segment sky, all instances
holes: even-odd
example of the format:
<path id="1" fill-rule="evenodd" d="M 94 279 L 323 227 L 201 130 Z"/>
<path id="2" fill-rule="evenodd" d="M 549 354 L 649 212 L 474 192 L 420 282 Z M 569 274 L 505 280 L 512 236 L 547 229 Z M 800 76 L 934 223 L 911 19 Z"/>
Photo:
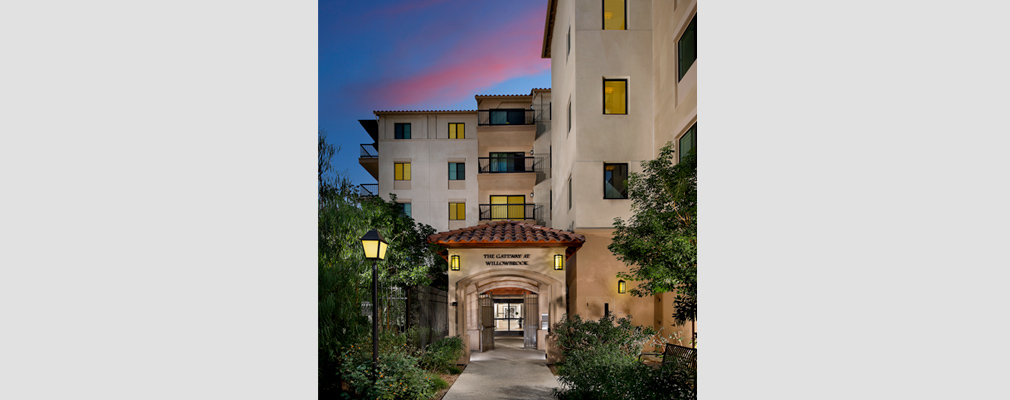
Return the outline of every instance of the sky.
<path id="1" fill-rule="evenodd" d="M 513 0 L 506 2 L 459 0 L 319 1 L 319 83 L 318 102 L 319 128 L 325 132 L 328 141 L 341 148 L 332 161 L 336 170 L 342 172 L 356 184 L 376 182 L 358 163 L 360 144 L 373 142 L 359 123 L 359 119 L 375 119 L 375 110 L 471 110 L 476 108 L 475 94 L 528 94 L 532 88 L 550 88 L 550 60 L 540 58 L 548 0 Z"/>

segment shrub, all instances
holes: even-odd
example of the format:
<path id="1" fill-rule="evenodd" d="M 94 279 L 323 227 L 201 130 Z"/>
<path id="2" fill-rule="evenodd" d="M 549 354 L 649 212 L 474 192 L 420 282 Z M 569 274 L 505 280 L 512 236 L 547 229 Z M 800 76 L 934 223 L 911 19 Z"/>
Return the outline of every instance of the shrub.
<path id="1" fill-rule="evenodd" d="M 566 400 L 579 399 L 631 399 L 635 400 L 672 399 L 695 399 L 694 370 L 674 362 L 656 369 L 638 362 L 637 357 L 645 344 L 655 337 L 656 331 L 649 327 L 635 327 L 628 318 L 618 319 L 615 325 L 613 317 L 606 316 L 597 321 L 583 321 L 579 316 L 574 315 L 557 324 L 551 334 L 563 357 L 563 361 L 558 364 L 558 379 L 565 389 L 555 392 L 556 397 Z"/>
<path id="2" fill-rule="evenodd" d="M 455 368 L 457 360 L 464 354 L 463 344 L 462 339 L 458 336 L 443 338 L 427 346 L 420 358 L 420 365 L 424 368 L 434 371 L 449 372 L 449 368 Z"/>
<path id="3" fill-rule="evenodd" d="M 343 394 L 345 398 L 392 399 L 412 399 L 427 400 L 437 392 L 437 375 L 418 367 L 419 359 L 412 355 L 409 347 L 397 342 L 405 340 L 402 335 L 382 335 L 391 340 L 386 341 L 380 340 L 380 352 L 378 360 L 378 379 L 374 380 L 372 373 L 371 345 L 370 341 L 354 346 L 343 353 L 341 357 L 341 376 L 351 391 Z"/>

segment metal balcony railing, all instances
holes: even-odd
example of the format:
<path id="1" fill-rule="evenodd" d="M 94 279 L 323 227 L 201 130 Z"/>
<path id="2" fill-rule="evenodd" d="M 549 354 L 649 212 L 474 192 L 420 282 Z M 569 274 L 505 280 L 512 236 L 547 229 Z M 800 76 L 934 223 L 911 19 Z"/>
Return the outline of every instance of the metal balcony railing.
<path id="1" fill-rule="evenodd" d="M 530 157 L 509 156 L 505 157 L 478 157 L 478 161 L 479 173 L 512 173 L 535 172 L 534 168 L 536 160 L 536 157 Z"/>
<path id="2" fill-rule="evenodd" d="M 485 126 L 512 125 L 530 125 L 535 123 L 535 111 L 526 109 L 493 109 L 491 110 L 478 110 L 478 125 Z"/>
<path id="3" fill-rule="evenodd" d="M 377 147 L 373 144 L 361 144 L 360 158 L 378 158 L 378 152 Z"/>
<path id="4" fill-rule="evenodd" d="M 479 204 L 479 220 L 537 220 L 536 216 L 538 207 L 532 203 L 521 203 L 519 204 Z"/>
<path id="5" fill-rule="evenodd" d="M 362 196 L 378 196 L 378 183 L 374 184 L 359 184 L 360 188 L 359 193 Z"/>

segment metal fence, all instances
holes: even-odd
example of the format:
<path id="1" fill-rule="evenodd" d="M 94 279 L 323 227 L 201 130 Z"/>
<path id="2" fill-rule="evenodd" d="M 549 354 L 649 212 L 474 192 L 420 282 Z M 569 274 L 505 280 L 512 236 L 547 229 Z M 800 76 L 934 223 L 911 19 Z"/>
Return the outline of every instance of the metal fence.
<path id="1" fill-rule="evenodd" d="M 478 110 L 478 125 L 489 125 L 493 126 L 500 125 L 530 125 L 535 123 L 535 111 L 530 109 L 493 109 L 491 110 Z"/>
<path id="2" fill-rule="evenodd" d="M 421 348 L 448 335 L 448 324 L 447 291 L 432 287 L 423 286 L 410 288 L 392 287 L 379 287 L 379 321 L 380 329 L 394 330 L 398 332 L 405 332 L 414 345 Z M 372 311 L 372 305 L 370 301 L 362 301 L 361 306 L 362 315 L 371 321 Z"/>

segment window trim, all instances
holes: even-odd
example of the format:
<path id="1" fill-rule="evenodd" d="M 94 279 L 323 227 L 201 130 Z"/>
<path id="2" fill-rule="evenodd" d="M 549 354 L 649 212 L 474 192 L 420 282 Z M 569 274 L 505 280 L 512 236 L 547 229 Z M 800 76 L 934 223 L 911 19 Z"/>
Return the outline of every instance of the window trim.
<path id="1" fill-rule="evenodd" d="M 411 139 L 411 123 L 394 123 L 394 139 L 398 140 L 402 140 Z M 406 137 L 402 137 L 397 137 L 397 128 L 401 127 L 406 125 Z M 403 130 L 401 129 L 399 133 L 402 136 Z"/>
<path id="2" fill-rule="evenodd" d="M 607 197 L 607 193 L 606 186 L 607 185 L 606 172 L 608 166 L 624 166 L 625 180 L 627 180 L 629 175 L 629 167 L 628 163 L 603 163 L 603 199 L 613 199 L 617 200 L 628 199 L 628 189 L 627 182 L 624 183 L 624 192 L 623 197 Z"/>
<path id="3" fill-rule="evenodd" d="M 449 122 L 447 126 L 448 126 L 447 137 L 450 139 L 465 139 L 465 122 Z M 457 134 L 456 132 L 457 137 L 453 138 L 451 130 L 453 125 L 457 125 Z M 464 131 L 462 137 L 459 137 L 460 130 Z"/>
<path id="4" fill-rule="evenodd" d="M 604 115 L 629 115 L 629 86 L 630 86 L 628 78 L 603 78 L 603 86 L 602 91 L 603 97 L 602 106 Z M 616 81 L 620 81 L 624 82 L 624 103 L 625 113 L 619 113 L 607 112 L 606 105 L 606 88 L 607 82 L 613 82 Z"/>
<path id="5" fill-rule="evenodd" d="M 606 0 L 601 0 L 601 14 L 602 30 L 617 30 L 619 29 L 606 29 L 606 20 L 605 16 L 606 10 Z M 627 15 L 628 17 L 627 6 L 627 0 L 623 0 L 624 10 L 624 19 L 623 28 L 619 30 L 628 30 L 628 20 Z"/>

